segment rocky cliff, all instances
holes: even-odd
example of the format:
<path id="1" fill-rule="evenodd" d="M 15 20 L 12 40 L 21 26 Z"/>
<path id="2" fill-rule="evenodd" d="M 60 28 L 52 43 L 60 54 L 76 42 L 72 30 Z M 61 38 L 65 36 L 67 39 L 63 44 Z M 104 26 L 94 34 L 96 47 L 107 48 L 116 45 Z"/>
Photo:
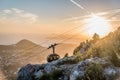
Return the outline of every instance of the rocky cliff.
<path id="1" fill-rule="evenodd" d="M 62 59 L 58 60 L 48 63 L 44 64 L 34 65 L 29 64 L 21 68 L 18 73 L 18 79 L 16 80 L 119 80 L 120 78 L 119 76 L 120 72 L 120 68 L 118 67 L 113 66 L 113 65 L 106 61 L 102 59 L 97 57 L 89 59 L 84 60 L 79 62 L 77 59 L 78 58 L 73 56 L 71 57 L 66 57 Z"/>

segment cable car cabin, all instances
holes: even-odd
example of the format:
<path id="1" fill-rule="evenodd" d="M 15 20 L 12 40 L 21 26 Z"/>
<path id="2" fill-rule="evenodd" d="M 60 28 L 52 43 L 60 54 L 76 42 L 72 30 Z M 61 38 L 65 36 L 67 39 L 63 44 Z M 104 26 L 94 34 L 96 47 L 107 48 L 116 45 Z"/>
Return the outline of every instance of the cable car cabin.
<path id="1" fill-rule="evenodd" d="M 54 53 L 55 54 L 51 54 L 47 57 L 47 61 L 50 62 L 54 61 L 59 59 L 60 57 L 58 54 Z"/>
<path id="2" fill-rule="evenodd" d="M 59 59 L 61 57 L 59 55 L 55 53 L 55 46 L 59 44 L 54 43 L 56 44 L 50 44 L 52 45 L 48 47 L 48 49 L 52 48 L 53 52 L 53 53 L 48 56 L 47 59 L 48 62 L 51 62 Z"/>

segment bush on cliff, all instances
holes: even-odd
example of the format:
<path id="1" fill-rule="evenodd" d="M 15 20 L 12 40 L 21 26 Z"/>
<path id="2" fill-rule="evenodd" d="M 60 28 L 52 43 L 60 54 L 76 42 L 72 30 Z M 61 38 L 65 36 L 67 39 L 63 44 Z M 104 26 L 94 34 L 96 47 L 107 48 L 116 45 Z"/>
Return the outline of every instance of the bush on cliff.
<path id="1" fill-rule="evenodd" d="M 99 64 L 90 64 L 90 67 L 89 65 L 85 71 L 85 80 L 106 80 L 104 75 L 104 71 L 101 65 Z"/>

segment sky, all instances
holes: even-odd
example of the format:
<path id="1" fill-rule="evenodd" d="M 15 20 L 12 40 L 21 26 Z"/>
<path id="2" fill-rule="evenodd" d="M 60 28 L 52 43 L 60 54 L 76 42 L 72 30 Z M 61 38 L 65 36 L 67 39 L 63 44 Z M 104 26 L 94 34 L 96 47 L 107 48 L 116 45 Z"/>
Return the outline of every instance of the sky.
<path id="1" fill-rule="evenodd" d="M 84 40 L 88 38 L 88 36 L 81 33 L 84 33 L 80 30 L 84 29 L 84 25 L 82 21 L 83 21 L 84 18 L 88 18 L 92 13 L 99 14 L 108 18 L 109 18 L 109 21 L 112 26 L 113 29 L 120 25 L 119 24 L 120 0 L 0 0 L 0 44 L 13 44 L 17 42 L 22 39 L 28 39 L 35 42 L 39 44 L 44 41 L 47 40 L 51 40 L 51 41 L 47 43 L 54 42 L 54 38 L 52 41 L 52 37 L 56 36 L 60 38 L 55 38 L 60 41 L 65 39 L 71 37 L 71 35 L 77 35 L 72 39 L 73 41 L 77 39 L 78 43 L 80 40 Z M 63 33 L 65 32 L 67 33 L 59 36 L 58 35 Z"/>

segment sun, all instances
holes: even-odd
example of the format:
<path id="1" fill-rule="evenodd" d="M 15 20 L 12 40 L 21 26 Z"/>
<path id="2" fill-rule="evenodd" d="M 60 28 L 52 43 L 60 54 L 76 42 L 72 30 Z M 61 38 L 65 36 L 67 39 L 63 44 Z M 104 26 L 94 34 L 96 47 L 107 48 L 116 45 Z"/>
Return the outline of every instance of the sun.
<path id="1" fill-rule="evenodd" d="M 85 26 L 86 30 L 87 31 L 85 31 L 87 35 L 91 36 L 95 33 L 99 34 L 101 38 L 102 37 L 103 37 L 108 34 L 111 30 L 111 26 L 109 22 L 103 17 L 96 15 L 91 15 L 91 17 L 87 19 L 84 20 L 86 24 Z"/>

